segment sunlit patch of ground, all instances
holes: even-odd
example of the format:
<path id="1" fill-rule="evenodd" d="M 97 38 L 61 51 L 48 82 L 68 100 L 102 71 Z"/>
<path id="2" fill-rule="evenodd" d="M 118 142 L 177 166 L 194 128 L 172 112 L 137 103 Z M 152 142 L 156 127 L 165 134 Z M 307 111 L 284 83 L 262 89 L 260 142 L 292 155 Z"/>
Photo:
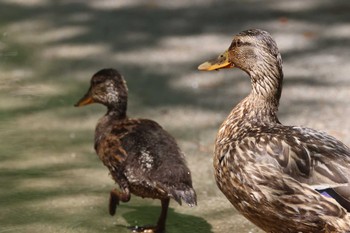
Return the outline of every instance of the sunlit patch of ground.
<path id="1" fill-rule="evenodd" d="M 93 150 L 93 138 L 96 122 L 106 111 L 104 107 L 95 105 L 82 108 L 73 108 L 74 103 L 88 90 L 90 78 L 97 70 L 107 67 L 117 67 L 125 77 L 129 88 L 129 116 L 155 119 L 175 137 L 186 156 L 193 178 L 193 183 L 198 195 L 198 207 L 191 208 L 171 202 L 168 233 L 198 232 L 205 233 L 221 232 L 254 233 L 261 232 L 235 210 L 217 188 L 213 176 L 212 155 L 217 129 L 232 107 L 250 91 L 248 76 L 238 69 L 215 72 L 199 72 L 196 67 L 204 61 L 215 57 L 227 49 L 234 34 L 244 29 L 260 27 L 271 32 L 280 47 L 284 61 L 285 84 L 279 114 L 281 121 L 287 124 L 302 125 L 326 131 L 342 140 L 349 145 L 350 86 L 349 23 L 349 4 L 347 0 L 327 1 L 275 1 L 265 2 L 252 0 L 242 1 L 162 1 L 122 0 L 84 1 L 2 0 L 0 5 L 0 180 L 1 232 L 92 232 L 111 232 L 126 233 L 129 225 L 155 223 L 160 211 L 160 201 L 133 197 L 129 203 L 122 203 L 114 217 L 109 217 L 107 209 L 109 193 L 115 184 Z"/>
<path id="2" fill-rule="evenodd" d="M 27 1 L 19 0 L 3 0 L 4 3 L 8 3 L 15 4 L 25 7 L 37 7 L 44 6 L 48 4 L 48 2 L 44 0 L 25 0 Z"/>

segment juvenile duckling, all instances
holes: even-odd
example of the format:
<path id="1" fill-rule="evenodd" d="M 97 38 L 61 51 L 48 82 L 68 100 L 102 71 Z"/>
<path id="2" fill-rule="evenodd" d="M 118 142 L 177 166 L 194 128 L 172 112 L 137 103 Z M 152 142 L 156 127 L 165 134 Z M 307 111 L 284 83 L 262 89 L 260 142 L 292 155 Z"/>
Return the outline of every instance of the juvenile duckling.
<path id="1" fill-rule="evenodd" d="M 255 29 L 240 32 L 234 37 L 229 49 L 216 59 L 204 63 L 199 66 L 198 70 L 215 70 L 236 67 L 246 72 L 250 77 L 252 90 L 250 94 L 233 108 L 230 114 L 222 124 L 218 132 L 215 145 L 214 164 L 217 185 L 234 207 L 248 219 L 266 232 L 277 233 L 322 233 L 326 232 L 341 233 L 350 232 L 350 165 L 350 149 L 336 138 L 309 128 L 282 125 L 278 119 L 277 112 L 282 90 L 282 83 L 283 77 L 281 56 L 274 40 L 266 31 Z"/>
<path id="2" fill-rule="evenodd" d="M 99 103 L 107 106 L 107 112 L 97 123 L 95 134 L 95 142 L 94 147 L 97 154 L 105 166 L 107 166 L 113 179 L 119 185 L 120 190 L 115 189 L 110 192 L 109 214 L 114 215 L 119 201 L 128 202 L 131 194 L 145 198 L 155 198 L 161 200 L 162 210 L 156 226 L 140 227 L 132 228 L 134 232 L 151 232 L 160 233 L 165 232 L 167 214 L 170 198 L 172 198 L 181 205 L 181 199 L 191 207 L 196 205 L 196 193 L 192 186 L 191 172 L 186 165 L 184 156 L 173 137 L 154 121 L 146 119 L 132 119 L 127 117 L 127 96 L 128 92 L 126 82 L 117 70 L 113 69 L 102 69 L 93 75 L 89 89 L 85 95 L 77 102 L 75 106 L 82 106 L 93 103 Z"/>

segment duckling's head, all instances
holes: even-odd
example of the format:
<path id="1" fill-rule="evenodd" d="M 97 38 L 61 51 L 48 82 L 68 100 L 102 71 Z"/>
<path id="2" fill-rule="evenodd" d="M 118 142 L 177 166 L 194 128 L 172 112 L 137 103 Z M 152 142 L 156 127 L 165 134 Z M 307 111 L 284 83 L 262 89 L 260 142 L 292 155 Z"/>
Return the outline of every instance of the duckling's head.
<path id="1" fill-rule="evenodd" d="M 74 105 L 77 107 L 87 105 L 93 103 L 100 103 L 108 107 L 109 110 L 113 110 L 125 114 L 127 105 L 127 88 L 126 83 L 121 74 L 117 70 L 113 69 L 102 69 L 93 75 L 92 79 L 91 77 L 90 87 L 86 94 Z"/>
<path id="2" fill-rule="evenodd" d="M 215 59 L 205 62 L 198 67 L 199 70 L 208 71 L 213 70 L 217 70 L 225 68 L 231 68 L 236 67 L 242 69 L 250 75 L 252 79 L 257 79 L 257 78 L 271 75 L 276 76 L 280 76 L 282 79 L 282 59 L 277 47 L 276 43 L 268 32 L 258 29 L 251 29 L 242 32 L 234 36 L 233 40 L 227 51 L 226 51 Z"/>

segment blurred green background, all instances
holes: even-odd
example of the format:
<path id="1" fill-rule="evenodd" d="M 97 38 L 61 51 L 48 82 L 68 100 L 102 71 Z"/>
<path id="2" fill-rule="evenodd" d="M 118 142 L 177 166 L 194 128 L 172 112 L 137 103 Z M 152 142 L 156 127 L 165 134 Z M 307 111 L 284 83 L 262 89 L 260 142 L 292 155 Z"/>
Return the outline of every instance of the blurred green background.
<path id="1" fill-rule="evenodd" d="M 229 47 L 233 34 L 249 28 L 260 28 L 269 31 L 277 41 L 284 60 L 285 82 L 279 115 L 282 123 L 307 126 L 325 131 L 350 144 L 350 26 L 350 2 L 346 0 L 272 0 L 268 1 L 258 0 L 180 0 L 174 1 L 148 0 L 0 0 L 0 229 L 0 233 L 9 232 L 128 232 L 126 226 L 156 223 L 160 209 L 160 201 L 133 197 L 129 203 L 122 203 L 114 217 L 109 217 L 107 209 L 109 191 L 116 186 L 93 151 L 93 137 L 95 124 L 105 111 L 102 106 L 94 105 L 79 109 L 72 106 L 87 90 L 91 76 L 101 68 L 114 67 L 125 76 L 129 89 L 129 116 L 155 119 L 175 137 L 186 155 L 198 196 L 198 206 L 194 208 L 181 207 L 172 201 L 167 224 L 167 233 L 194 232 L 208 233 L 215 232 L 261 232 L 239 214 L 235 210 L 216 187 L 212 169 L 212 152 L 217 129 L 232 107 L 250 91 L 249 81 L 246 74 L 239 70 L 229 70 L 217 72 L 199 72 L 196 68 L 200 63 L 219 54 Z"/>

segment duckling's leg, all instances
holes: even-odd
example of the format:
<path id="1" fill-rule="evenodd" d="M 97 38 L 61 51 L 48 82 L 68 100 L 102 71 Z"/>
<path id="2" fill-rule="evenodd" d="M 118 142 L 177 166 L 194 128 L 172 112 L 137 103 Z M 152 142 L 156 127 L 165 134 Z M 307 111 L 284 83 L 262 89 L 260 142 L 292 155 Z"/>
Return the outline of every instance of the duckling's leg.
<path id="1" fill-rule="evenodd" d="M 109 207 L 109 212 L 112 217 L 116 212 L 116 209 L 119 204 L 119 201 L 126 202 L 128 202 L 130 199 L 130 192 L 128 188 L 126 188 L 122 191 L 117 191 L 119 190 L 115 189 L 110 192 Z"/>
<path id="2" fill-rule="evenodd" d="M 162 208 L 161 213 L 156 226 L 144 226 L 138 227 L 140 226 L 133 227 L 128 228 L 133 231 L 131 232 L 148 233 L 163 233 L 165 232 L 165 228 L 167 216 L 168 208 L 170 200 L 169 198 L 165 199 L 162 199 L 161 202 Z"/>
<path id="3" fill-rule="evenodd" d="M 163 199 L 161 200 L 161 204 L 162 208 L 160 216 L 158 220 L 156 229 L 156 233 L 161 233 L 165 232 L 165 227 L 167 215 L 168 209 L 169 204 L 170 200 L 168 197 L 167 199 Z"/>

